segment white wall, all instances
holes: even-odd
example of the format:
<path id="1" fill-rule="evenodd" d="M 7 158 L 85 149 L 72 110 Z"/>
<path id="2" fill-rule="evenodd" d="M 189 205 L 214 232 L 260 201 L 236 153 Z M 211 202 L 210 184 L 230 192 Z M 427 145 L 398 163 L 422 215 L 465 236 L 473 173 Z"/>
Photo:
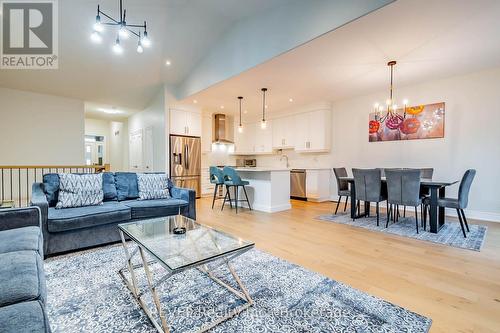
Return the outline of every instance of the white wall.
<path id="1" fill-rule="evenodd" d="M 109 162 L 111 167 L 111 171 L 125 171 L 129 169 L 128 150 L 128 144 L 129 140 L 128 135 L 128 123 L 119 121 L 110 121 L 109 148 L 109 154 L 108 152 Z"/>
<path id="2" fill-rule="evenodd" d="M 0 165 L 84 165 L 84 102 L 78 100 L 11 89 L 0 88 Z"/>
<path id="3" fill-rule="evenodd" d="M 141 129 L 144 130 L 149 127 L 153 127 L 153 171 L 164 172 L 166 169 L 166 164 L 168 160 L 166 157 L 167 151 L 167 134 L 165 130 L 168 122 L 166 121 L 165 104 L 165 95 L 163 89 L 151 102 L 149 106 L 141 112 L 133 115 L 128 119 L 128 134 Z"/>
<path id="4" fill-rule="evenodd" d="M 466 169 L 473 168 L 477 169 L 477 174 L 471 189 L 468 214 L 472 217 L 482 218 L 500 221 L 500 178 L 498 174 L 500 167 L 500 131 L 498 127 L 500 123 L 500 68 L 402 88 L 395 91 L 396 99 L 408 98 L 411 104 L 427 104 L 437 102 L 445 102 L 445 137 L 441 139 L 383 142 L 368 142 L 368 115 L 375 101 L 384 101 L 387 95 L 387 91 L 333 103 L 333 140 L 332 158 L 335 166 L 359 167 L 435 167 L 435 179 L 450 180 L 459 180 Z M 449 189 L 446 195 L 457 196 L 458 185 Z"/>

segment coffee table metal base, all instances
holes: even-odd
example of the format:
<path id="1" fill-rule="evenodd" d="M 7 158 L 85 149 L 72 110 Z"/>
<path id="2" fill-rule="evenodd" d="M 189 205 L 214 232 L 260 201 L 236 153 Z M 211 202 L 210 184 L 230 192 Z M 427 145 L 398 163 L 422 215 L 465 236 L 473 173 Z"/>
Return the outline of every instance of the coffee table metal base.
<path id="1" fill-rule="evenodd" d="M 150 265 L 156 263 L 155 259 L 148 261 L 142 247 L 136 244 L 136 248 L 130 252 L 123 233 L 120 229 L 121 238 L 126 258 L 126 266 L 119 270 L 119 274 L 127 287 L 131 292 L 134 298 L 157 330 L 158 332 L 169 333 L 170 329 L 167 323 L 161 304 L 157 289 L 161 285 L 167 281 L 170 277 L 180 272 L 168 272 L 155 282 L 150 269 Z M 205 332 L 240 313 L 253 305 L 254 303 L 246 288 L 229 261 L 242 253 L 237 253 L 220 260 L 219 266 L 226 266 L 241 291 L 237 290 L 215 276 L 205 263 L 191 268 L 196 268 L 217 283 L 241 299 L 245 301 L 245 303 L 229 312 L 224 316 L 204 325 L 194 332 Z M 137 278 L 134 271 L 143 268 L 145 273 L 148 287 L 147 289 L 140 291 L 138 287 Z M 143 299 L 144 295 L 149 292 L 151 294 L 160 322 L 157 320 L 149 307 Z M 132 259 L 138 252 L 140 255 L 141 263 L 137 264 L 132 264 Z M 124 274 L 128 272 L 130 275 L 130 279 Z"/>

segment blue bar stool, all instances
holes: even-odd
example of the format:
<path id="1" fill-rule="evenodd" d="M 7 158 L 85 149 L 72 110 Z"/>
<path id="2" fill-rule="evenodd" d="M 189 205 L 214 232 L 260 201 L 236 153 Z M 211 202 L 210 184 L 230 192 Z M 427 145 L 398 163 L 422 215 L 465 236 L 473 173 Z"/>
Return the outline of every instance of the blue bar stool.
<path id="1" fill-rule="evenodd" d="M 215 200 L 224 199 L 224 197 L 218 197 L 217 195 L 219 187 L 220 186 L 224 186 L 224 177 L 223 173 L 221 169 L 215 166 L 211 166 L 209 169 L 210 175 L 210 183 L 215 184 L 215 187 L 213 197 L 212 208 L 213 210 L 214 206 Z"/>
<path id="2" fill-rule="evenodd" d="M 232 209 L 230 193 L 230 188 L 234 186 L 235 200 L 234 200 L 236 207 L 236 214 L 238 211 L 238 201 L 246 201 L 250 210 L 252 210 L 248 197 L 245 186 L 250 184 L 248 183 L 250 182 L 242 180 L 237 171 L 233 168 L 227 166 L 223 168 L 224 184 L 227 190 L 221 210 L 223 210 L 226 200 L 228 197 Z M 243 188 L 246 200 L 238 200 L 238 190 L 240 186 Z"/>

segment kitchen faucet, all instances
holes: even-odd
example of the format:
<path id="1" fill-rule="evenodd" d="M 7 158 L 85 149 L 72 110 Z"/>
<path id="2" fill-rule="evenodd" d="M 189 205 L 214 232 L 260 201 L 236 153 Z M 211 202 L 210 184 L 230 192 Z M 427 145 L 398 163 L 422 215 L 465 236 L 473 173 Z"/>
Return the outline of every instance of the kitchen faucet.
<path id="1" fill-rule="evenodd" d="M 289 162 L 288 156 L 281 151 L 280 163 L 283 159 L 284 157 L 286 160 L 286 168 L 289 168 L 290 167 Z"/>

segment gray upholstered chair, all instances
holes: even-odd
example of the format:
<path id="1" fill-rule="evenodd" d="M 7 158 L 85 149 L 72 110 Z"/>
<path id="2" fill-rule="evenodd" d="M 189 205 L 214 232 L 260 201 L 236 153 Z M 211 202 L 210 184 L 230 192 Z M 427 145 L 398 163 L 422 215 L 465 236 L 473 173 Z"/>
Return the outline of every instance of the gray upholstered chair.
<path id="1" fill-rule="evenodd" d="M 378 227 L 379 223 L 379 203 L 383 201 L 387 198 L 385 194 L 382 190 L 381 173 L 381 169 L 352 169 L 353 174 L 354 178 L 354 183 L 356 191 L 356 202 L 359 215 L 359 209 L 360 201 L 363 201 L 369 205 L 369 203 L 374 202 L 376 203 L 377 225 Z M 364 212 L 369 217 L 369 210 Z"/>
<path id="2" fill-rule="evenodd" d="M 389 210 L 388 210 L 386 226 L 387 227 L 392 214 L 394 222 L 398 217 L 399 211 L 398 206 L 413 206 L 415 209 L 416 228 L 418 234 L 418 216 L 417 207 L 421 205 L 422 201 L 420 195 L 420 183 L 421 173 L 420 169 L 385 169 L 387 184 L 388 198 Z M 396 205 L 396 212 L 392 209 Z"/>
<path id="3" fill-rule="evenodd" d="M 337 214 L 338 208 L 341 201 L 341 199 L 344 195 L 346 197 L 344 207 L 344 212 L 345 212 L 347 205 L 348 199 L 350 196 L 349 183 L 345 180 L 341 180 L 340 177 L 347 177 L 348 175 L 347 171 L 345 167 L 341 167 L 343 168 L 333 168 L 333 171 L 335 175 L 337 183 L 338 195 L 339 197 L 336 204 L 335 214 Z"/>
<path id="4" fill-rule="evenodd" d="M 464 211 L 468 205 L 468 199 L 471 186 L 474 178 L 476 174 L 476 170 L 472 169 L 468 169 L 464 174 L 460 183 L 459 187 L 458 198 L 438 198 L 438 207 L 452 208 L 456 209 L 459 220 L 464 237 L 466 238 L 466 233 L 465 228 L 469 233 L 469 228 L 467 220 Z M 425 211 L 424 221 L 425 220 L 427 209 L 428 207 L 430 210 L 430 198 L 426 198 L 424 201 Z"/>

